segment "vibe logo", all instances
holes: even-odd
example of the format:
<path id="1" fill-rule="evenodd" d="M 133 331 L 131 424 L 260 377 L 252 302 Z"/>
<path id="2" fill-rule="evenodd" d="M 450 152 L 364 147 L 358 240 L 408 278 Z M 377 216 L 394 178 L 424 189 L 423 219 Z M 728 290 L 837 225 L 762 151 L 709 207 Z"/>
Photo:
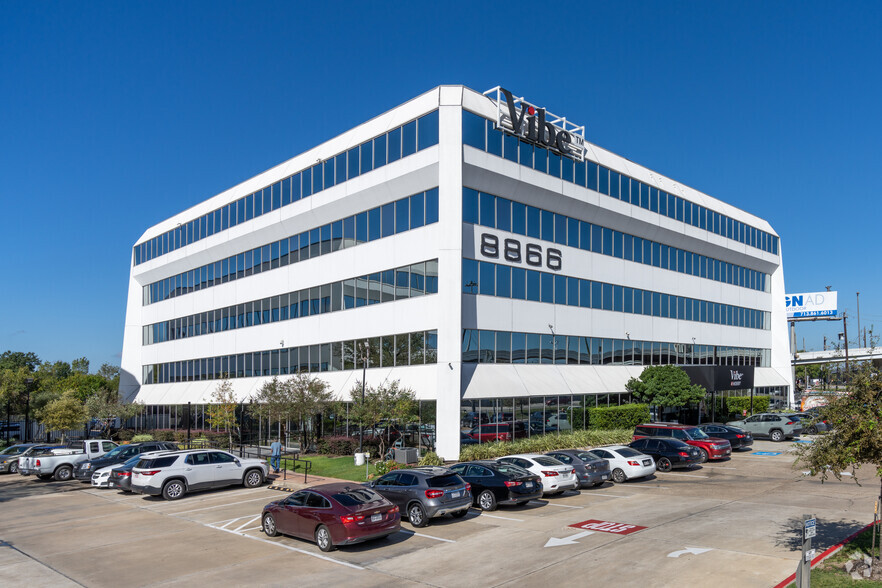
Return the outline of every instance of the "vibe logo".
<path id="1" fill-rule="evenodd" d="M 730 370 L 730 384 L 734 387 L 740 386 L 742 382 L 743 372 L 735 370 Z"/>
<path id="2" fill-rule="evenodd" d="M 574 136 L 569 132 L 556 126 L 550 122 L 546 121 L 546 109 L 532 106 L 521 102 L 519 111 L 516 105 L 516 101 L 512 93 L 505 89 L 499 88 L 506 99 L 513 132 L 516 135 L 532 142 L 540 144 L 556 150 L 563 154 L 572 155 Z M 574 139 L 580 140 L 581 136 Z"/>

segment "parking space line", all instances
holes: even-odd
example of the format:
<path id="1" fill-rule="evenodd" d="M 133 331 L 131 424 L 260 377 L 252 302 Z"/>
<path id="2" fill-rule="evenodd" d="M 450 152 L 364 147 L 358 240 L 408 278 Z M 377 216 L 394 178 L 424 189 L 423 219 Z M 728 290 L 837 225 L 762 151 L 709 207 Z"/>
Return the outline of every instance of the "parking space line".
<path id="1" fill-rule="evenodd" d="M 251 502 L 258 501 L 267 501 L 267 497 L 261 497 L 263 498 L 258 498 L 229 503 L 194 509 L 172 513 L 165 513 L 163 512 L 160 514 L 165 514 L 170 516 L 174 516 L 218 508 Z M 153 511 L 156 512 L 160 512 L 162 511 Z"/>
<path id="2" fill-rule="evenodd" d="M 261 525 L 256 527 L 252 527 L 247 529 L 244 529 L 240 532 L 243 533 L 254 530 L 262 529 Z"/>
<path id="3" fill-rule="evenodd" d="M 227 529 L 218 529 L 220 530 L 253 540 L 262 542 L 280 547 L 299 553 L 324 560 L 333 563 L 359 570 L 367 569 L 361 566 L 333 558 L 318 554 L 305 550 L 284 544 L 278 541 L 274 541 L 255 536 L 247 535 L 242 532 L 237 532 Z"/>
<path id="4" fill-rule="evenodd" d="M 419 533 L 405 529 L 401 529 L 400 532 L 403 533 L 426 538 L 432 539 L 443 542 L 453 543 L 457 542 L 455 540 L 447 539 L 429 535 L 425 534 Z"/>
<path id="5" fill-rule="evenodd" d="M 233 531 L 238 532 L 243 529 L 243 527 L 252 523 L 256 520 L 260 518 L 262 516 L 259 514 L 255 516 L 254 516 L 246 522 L 241 525 L 235 529 Z"/>
<path id="6" fill-rule="evenodd" d="M 665 474 L 669 476 L 686 477 L 702 478 L 706 479 L 710 477 L 709 476 L 690 474 L 685 474 L 669 472 L 669 473 Z"/>
<path id="7" fill-rule="evenodd" d="M 547 502 L 541 503 L 537 501 L 530 501 L 531 504 L 547 505 L 552 506 L 575 509 L 580 509 L 585 508 L 582 506 L 577 506 L 558 504 Z"/>
<path id="8" fill-rule="evenodd" d="M 703 468 L 702 469 L 708 468 L 706 469 L 723 469 L 736 470 L 739 469 L 734 467 L 720 466 L 715 465 L 713 466 L 705 465 L 701 467 Z"/>
<path id="9" fill-rule="evenodd" d="M 588 496 L 598 496 L 607 497 L 622 498 L 626 498 L 634 495 L 614 495 L 592 492 L 589 494 L 585 494 Z"/>
<path id="10" fill-rule="evenodd" d="M 523 522 L 523 519 L 517 519 L 513 518 L 487 514 L 482 512 L 479 516 L 471 518 L 465 520 L 477 520 L 483 517 L 495 518 L 498 519 L 514 521 L 519 522 Z"/>

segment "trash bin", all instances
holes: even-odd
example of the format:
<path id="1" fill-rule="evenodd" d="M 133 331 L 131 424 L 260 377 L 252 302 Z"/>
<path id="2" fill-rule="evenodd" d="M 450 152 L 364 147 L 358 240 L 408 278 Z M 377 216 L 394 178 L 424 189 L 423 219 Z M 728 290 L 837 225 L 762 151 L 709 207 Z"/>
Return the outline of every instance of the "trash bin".
<path id="1" fill-rule="evenodd" d="M 394 448 L 394 459 L 397 463 L 406 464 L 417 464 L 419 461 L 419 452 L 417 448 L 409 447 L 403 448 Z"/>
<path id="2" fill-rule="evenodd" d="M 365 465 L 365 455 L 366 454 L 357 452 L 354 454 L 355 464 L 357 466 L 361 466 Z"/>

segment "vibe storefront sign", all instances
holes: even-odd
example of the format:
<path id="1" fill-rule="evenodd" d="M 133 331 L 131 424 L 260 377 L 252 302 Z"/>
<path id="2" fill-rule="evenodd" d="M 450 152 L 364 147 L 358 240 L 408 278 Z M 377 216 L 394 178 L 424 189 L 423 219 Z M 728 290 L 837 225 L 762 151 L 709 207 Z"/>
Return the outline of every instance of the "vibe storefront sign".
<path id="1" fill-rule="evenodd" d="M 621 535 L 630 534 L 645 529 L 645 526 L 641 526 L 622 523 L 591 519 L 579 523 L 568 525 L 571 527 L 591 531 L 597 531 Z"/>
<path id="2" fill-rule="evenodd" d="M 584 160 L 585 151 L 584 136 L 584 126 L 576 126 L 564 117 L 559 117 L 514 95 L 509 90 L 497 87 L 484 93 L 485 96 L 494 93 L 497 106 L 496 126 L 525 141 L 545 147 L 560 154 L 580 161 Z"/>
<path id="3" fill-rule="evenodd" d="M 837 316 L 837 291 L 826 291 L 822 292 L 793 294 L 785 295 L 785 301 L 787 318 Z"/>

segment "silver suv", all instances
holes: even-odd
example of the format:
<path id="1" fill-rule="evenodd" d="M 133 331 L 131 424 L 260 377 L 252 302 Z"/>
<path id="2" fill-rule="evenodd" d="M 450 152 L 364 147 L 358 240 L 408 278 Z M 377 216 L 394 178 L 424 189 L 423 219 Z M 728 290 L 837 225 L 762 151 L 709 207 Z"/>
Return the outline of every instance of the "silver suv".
<path id="1" fill-rule="evenodd" d="M 263 460 L 250 458 L 239 458 L 225 451 L 213 450 L 187 450 L 163 452 L 146 456 L 138 462 L 132 470 L 131 480 L 133 492 L 163 497 L 168 500 L 174 500 L 180 498 L 189 492 L 240 484 L 250 488 L 259 487 L 267 477 L 267 466 Z"/>
<path id="2" fill-rule="evenodd" d="M 783 441 L 788 438 L 798 437 L 802 431 L 802 425 L 798 419 L 791 419 L 788 415 L 777 413 L 760 413 L 739 421 L 734 421 L 726 423 L 728 425 L 742 428 L 749 432 L 755 437 L 767 437 L 776 442 Z"/>
<path id="3" fill-rule="evenodd" d="M 451 514 L 455 519 L 465 516 L 472 504 L 471 486 L 450 469 L 432 466 L 408 469 L 394 470 L 367 484 L 399 508 L 405 514 L 414 527 L 425 527 L 431 518 Z"/>

